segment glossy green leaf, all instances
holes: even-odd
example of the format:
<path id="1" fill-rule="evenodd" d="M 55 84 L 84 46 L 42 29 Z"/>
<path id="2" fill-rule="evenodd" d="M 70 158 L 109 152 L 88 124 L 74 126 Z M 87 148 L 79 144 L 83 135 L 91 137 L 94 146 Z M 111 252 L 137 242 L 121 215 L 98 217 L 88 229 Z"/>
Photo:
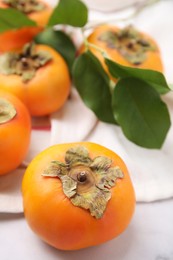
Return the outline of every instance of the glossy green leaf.
<path id="1" fill-rule="evenodd" d="M 39 44 L 44 44 L 49 46 L 53 48 L 62 55 L 62 56 L 65 60 L 70 70 L 72 69 L 72 66 L 75 58 L 76 50 L 76 49 L 72 41 L 69 36 L 67 36 L 64 32 L 57 30 L 59 31 L 57 31 L 52 28 L 47 28 L 47 29 L 40 33 L 35 37 L 35 42 Z"/>
<path id="2" fill-rule="evenodd" d="M 153 87 L 154 87 L 156 91 L 161 94 L 164 94 L 170 91 L 170 89 L 163 74 L 160 72 L 152 70 L 136 68 L 129 67 L 121 65 L 109 59 L 105 59 L 107 65 L 110 72 L 113 77 L 118 78 L 122 78 L 131 77 L 143 80 L 147 82 Z"/>
<path id="3" fill-rule="evenodd" d="M 115 123 L 115 120 L 113 116 L 111 102 L 112 104 L 112 100 L 111 93 L 109 87 L 109 79 L 98 60 L 92 53 L 88 51 L 77 58 L 74 64 L 73 71 L 73 77 L 75 85 L 80 95 L 84 102 L 97 116 L 101 121 L 112 123 Z"/>
<path id="4" fill-rule="evenodd" d="M 28 26 L 36 26 L 36 24 L 33 20 L 29 19 L 26 15 L 19 11 L 12 8 L 8 8 L 4 9 L 5 8 L 0 8 L 0 33 L 10 30 L 16 29 Z"/>
<path id="5" fill-rule="evenodd" d="M 48 25 L 49 26 L 53 26 L 57 24 L 65 24 L 70 25 L 76 27 L 82 27 L 87 23 L 88 17 L 88 12 L 87 8 L 83 2 L 79 0 L 60 0 L 58 4 L 55 8 L 49 20 Z"/>
<path id="6" fill-rule="evenodd" d="M 126 137 L 133 142 L 140 146 L 148 148 L 160 148 L 162 145 L 165 139 L 170 126 L 170 119 L 169 114 L 167 108 L 165 104 L 160 98 L 159 94 L 155 89 L 151 88 L 149 84 L 141 80 L 132 78 L 124 78 L 119 80 L 114 90 L 113 97 L 113 109 L 114 115 L 117 121 L 121 127 Z"/>

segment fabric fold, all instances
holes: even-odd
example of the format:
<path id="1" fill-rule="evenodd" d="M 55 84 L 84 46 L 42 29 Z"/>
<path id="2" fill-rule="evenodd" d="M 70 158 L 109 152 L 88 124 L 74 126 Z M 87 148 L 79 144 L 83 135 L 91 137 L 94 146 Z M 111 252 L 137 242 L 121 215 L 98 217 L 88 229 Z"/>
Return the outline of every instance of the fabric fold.
<path id="1" fill-rule="evenodd" d="M 85 106 L 75 88 L 72 88 L 72 90 L 69 98 L 64 107 L 60 110 L 52 114 L 51 119 L 51 145 L 57 144 L 58 143 L 77 142 L 85 140 L 87 136 L 88 136 L 90 132 L 96 124 L 98 120 L 97 119 L 93 112 Z"/>

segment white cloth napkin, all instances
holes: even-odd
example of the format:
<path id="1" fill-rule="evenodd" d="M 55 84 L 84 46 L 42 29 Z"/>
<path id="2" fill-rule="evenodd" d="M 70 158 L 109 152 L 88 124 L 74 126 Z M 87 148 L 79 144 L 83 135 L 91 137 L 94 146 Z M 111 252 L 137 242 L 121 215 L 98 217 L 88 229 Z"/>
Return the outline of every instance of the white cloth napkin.
<path id="1" fill-rule="evenodd" d="M 51 117 L 51 125 L 52 129 L 51 134 L 51 144 L 60 143 L 74 142 L 77 140 L 82 141 L 86 139 L 90 132 L 96 124 L 97 120 L 97 119 L 93 112 L 87 108 L 79 97 L 78 93 L 77 93 L 76 89 L 72 88 L 71 94 L 70 97 L 63 108 L 59 111 L 55 112 Z"/>
<path id="2" fill-rule="evenodd" d="M 18 213 L 23 211 L 22 205 L 21 190 L 21 184 L 23 176 L 24 169 L 17 169 L 16 171 L 9 173 L 9 174 L 2 177 L 0 177 L 0 212 L 14 213 Z"/>
<path id="3" fill-rule="evenodd" d="M 89 8 L 95 10 L 103 12 L 111 12 L 119 10 L 122 10 L 123 8 L 130 7 L 134 5 L 138 5 L 140 3 L 144 3 L 148 1 L 146 0 L 123 0 L 125 1 L 119 0 L 100 0 L 84 0 L 84 1 Z"/>
<path id="4" fill-rule="evenodd" d="M 93 114 L 81 101 L 76 91 L 73 90 L 70 98 L 62 109 L 51 116 L 51 131 L 32 131 L 32 135 L 30 147 L 26 160 L 28 162 L 38 153 L 50 145 L 64 142 L 83 141 L 90 141 L 104 145 L 116 152 L 121 156 L 127 165 L 133 181 L 136 194 L 137 201 L 145 201 L 145 202 L 168 198 L 173 196 L 173 172 L 172 168 L 173 152 L 173 127 L 171 127 L 165 142 L 161 150 L 151 150 L 142 148 L 135 145 L 129 141 L 124 137 L 120 128 L 112 125 L 99 122 Z M 163 1 L 147 9 L 132 21 L 135 26 L 144 31 L 152 35 L 156 40 L 160 46 L 165 68 L 165 72 L 168 82 L 173 82 L 173 56 L 172 52 L 173 40 L 172 28 L 173 24 L 173 18 L 172 14 L 173 6 L 173 1 Z M 8 175 L 0 177 L 0 212 L 23 212 L 22 199 L 20 191 L 21 187 L 21 181 L 24 173 L 24 169 L 19 169 Z M 164 96 L 164 100 L 168 105 L 173 123 L 173 93 Z M 92 12 L 91 17 L 97 18 L 97 14 Z"/>

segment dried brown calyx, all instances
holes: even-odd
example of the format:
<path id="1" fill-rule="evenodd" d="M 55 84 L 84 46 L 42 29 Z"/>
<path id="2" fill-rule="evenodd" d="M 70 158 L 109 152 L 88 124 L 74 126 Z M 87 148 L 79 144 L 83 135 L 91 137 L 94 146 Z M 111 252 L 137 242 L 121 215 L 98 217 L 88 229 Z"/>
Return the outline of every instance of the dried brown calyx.
<path id="1" fill-rule="evenodd" d="M 65 163 L 58 161 L 52 161 L 45 171 L 41 174 L 44 176 L 51 177 L 57 177 L 61 179 L 64 194 L 69 198 L 74 205 L 85 209 L 90 211 L 91 215 L 98 219 L 102 217 L 105 211 L 107 204 L 111 197 L 111 193 L 110 189 L 115 186 L 117 178 L 123 178 L 123 173 L 118 166 L 112 167 L 111 168 L 112 160 L 108 158 L 103 156 L 99 156 L 93 159 L 90 158 L 88 151 L 85 147 L 81 146 L 77 146 L 68 150 L 65 156 Z"/>
<path id="2" fill-rule="evenodd" d="M 105 32 L 100 35 L 98 39 L 99 40 L 105 42 L 109 48 L 115 49 L 129 62 L 135 65 L 138 65 L 144 62 L 147 58 L 146 52 L 151 51 L 155 51 L 157 50 L 155 46 L 145 39 L 145 37 L 131 26 L 129 26 L 125 28 L 116 32 L 110 31 Z"/>
<path id="3" fill-rule="evenodd" d="M 15 74 L 21 76 L 23 81 L 26 82 L 30 80 L 34 77 L 37 70 L 38 69 L 43 66 L 52 59 L 51 55 L 46 51 L 40 51 L 42 50 L 36 51 L 35 44 L 29 44 L 25 45 L 21 53 L 9 52 L 4 54 L 0 56 L 0 73 L 7 75 Z"/>
<path id="4" fill-rule="evenodd" d="M 26 14 L 29 14 L 33 12 L 37 12 L 42 10 L 45 9 L 45 5 L 42 3 L 36 0 L 3 0 L 4 3 L 8 5 L 8 6 L 16 9 Z"/>
<path id="5" fill-rule="evenodd" d="M 4 98 L 1 98 L 0 96 L 0 125 L 7 122 L 11 120 L 15 117 L 17 113 L 15 108 L 14 107 L 9 101 Z"/>

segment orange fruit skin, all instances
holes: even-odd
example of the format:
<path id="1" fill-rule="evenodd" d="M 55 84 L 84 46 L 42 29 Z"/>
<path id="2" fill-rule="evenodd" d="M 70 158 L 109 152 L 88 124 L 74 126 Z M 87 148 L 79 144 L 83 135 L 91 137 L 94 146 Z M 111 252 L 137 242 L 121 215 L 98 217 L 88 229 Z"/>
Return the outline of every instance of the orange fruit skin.
<path id="1" fill-rule="evenodd" d="M 143 33 L 140 34 L 148 41 L 154 45 L 157 49 L 156 51 L 148 51 L 147 54 L 147 59 L 142 63 L 138 65 L 134 65 L 128 61 L 115 49 L 108 47 L 106 43 L 98 39 L 101 34 L 108 31 L 118 32 L 120 29 L 114 26 L 108 25 L 101 25 L 94 29 L 94 31 L 89 35 L 88 39 L 89 43 L 95 44 L 97 46 L 107 52 L 109 58 L 118 63 L 125 66 L 130 66 L 130 67 L 146 69 L 150 69 L 158 71 L 163 72 L 163 65 L 161 60 L 160 53 L 159 49 L 156 43 L 152 38 L 147 35 Z M 89 47 L 90 51 L 99 59 L 106 72 L 108 72 L 108 69 L 104 61 L 104 59 L 102 55 L 99 51 L 92 47 Z M 82 46 L 79 51 L 79 53 L 81 53 L 86 50 L 84 46 Z"/>
<path id="2" fill-rule="evenodd" d="M 32 12 L 28 14 L 27 13 L 28 18 L 29 18 L 33 20 L 37 23 L 37 25 L 41 27 L 45 27 L 48 22 L 49 19 L 51 15 L 53 10 L 51 6 L 47 3 L 41 0 L 36 0 L 39 2 L 44 4 L 45 8 L 43 10 Z M 5 4 L 2 0 L 0 0 L 0 8 L 9 8 L 9 5 Z"/>
<path id="3" fill-rule="evenodd" d="M 133 215 L 135 206 L 135 196 L 133 187 L 126 167 L 123 161 L 118 155 L 104 147 L 97 144 L 85 142 L 79 143 L 61 144 L 50 147 L 34 158 L 25 173 L 22 186 L 24 213 L 27 221 L 32 230 L 46 242 L 56 248 L 64 250 L 75 250 L 100 244 L 116 237 L 126 229 Z M 101 219 L 97 219 L 91 216 L 89 211 L 73 205 L 69 199 L 63 194 L 61 181 L 58 178 L 44 177 L 40 175 L 52 160 L 57 160 L 64 161 L 65 152 L 70 148 L 78 145 L 85 146 L 88 150 L 91 158 L 101 155 L 102 156 L 106 156 L 112 159 L 112 166 L 117 165 L 120 167 L 124 174 L 124 179 L 118 179 L 116 185 L 111 189 L 112 197 L 109 201 L 105 213 Z"/>
<path id="4" fill-rule="evenodd" d="M 59 53 L 50 47 L 45 45 L 36 45 L 36 50 L 40 51 L 40 50 L 49 52 L 52 56 L 52 60 L 42 67 L 37 70 L 35 76 L 30 80 L 26 82 L 23 82 L 21 77 L 17 75 L 8 75 L 0 74 L 0 88 L 15 95 L 25 103 L 28 108 L 31 115 L 36 116 L 41 116 L 49 114 L 59 109 L 65 102 L 68 96 L 70 91 L 70 87 L 71 83 L 68 68 L 64 60 Z"/>
<path id="5" fill-rule="evenodd" d="M 28 111 L 24 104 L 18 99 L 16 97 L 9 94 L 0 90 L 0 98 L 4 98 L 12 104 L 15 108 L 17 112 L 17 115 L 11 120 L 5 123 L 0 124 L 0 160 L 0 175 L 3 175 L 17 168 L 21 163 L 27 154 L 30 142 L 31 128 L 31 119 Z"/>
<path id="6" fill-rule="evenodd" d="M 0 53 L 2 53 L 10 51 L 17 50 L 21 48 L 27 43 L 31 42 L 36 35 L 43 30 L 42 29 L 41 27 L 25 27 L 17 30 L 13 30 L 7 31 L 1 34 L 0 35 Z"/>
<path id="7" fill-rule="evenodd" d="M 37 12 L 33 12 L 30 14 L 28 14 L 28 17 L 33 20 L 38 24 L 38 26 L 44 27 L 46 26 L 51 15 L 53 10 L 52 7 L 43 1 L 40 0 L 38 1 L 44 3 L 45 7 L 46 8 L 42 10 Z"/>
<path id="8" fill-rule="evenodd" d="M 19 29 L 7 31 L 3 33 L 0 34 L 0 53 L 8 51 L 16 50 L 20 48 L 25 44 L 32 41 L 35 36 L 40 32 L 41 32 L 46 25 L 47 24 L 52 12 L 52 8 L 46 3 L 43 2 L 45 1 L 39 1 L 44 3 L 46 8 L 42 10 L 37 12 L 31 12 L 33 13 L 27 15 L 30 19 L 34 20 L 37 24 L 37 26 L 35 27 L 24 27 Z M 1 0 L 0 3 L 0 8 L 8 8 L 9 6 L 5 4 Z"/>

